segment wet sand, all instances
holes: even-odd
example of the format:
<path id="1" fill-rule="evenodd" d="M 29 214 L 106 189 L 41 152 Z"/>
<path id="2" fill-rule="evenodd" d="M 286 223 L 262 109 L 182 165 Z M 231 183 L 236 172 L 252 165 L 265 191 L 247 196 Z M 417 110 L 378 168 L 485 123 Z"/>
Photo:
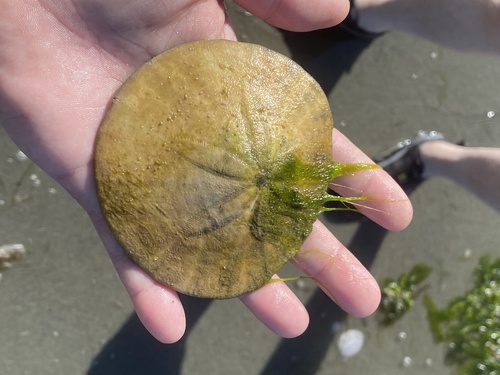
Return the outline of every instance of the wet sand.
<path id="1" fill-rule="evenodd" d="M 270 375 L 285 374 L 366 374 L 377 375 L 410 374 L 454 374 L 454 369 L 444 364 L 445 346 L 433 343 L 421 299 L 417 299 L 416 307 L 391 328 L 380 328 L 376 316 L 365 319 L 349 318 L 309 282 L 291 284 L 310 311 L 311 325 L 304 335 L 296 339 L 281 339 L 259 324 L 237 300 L 214 301 L 186 298 L 189 332 L 179 344 L 163 345 L 155 341 L 140 324 L 100 242 L 85 214 L 65 192 L 21 154 L 0 129 L 0 245 L 20 243 L 27 249 L 25 258 L 2 272 L 0 283 L 0 373 L 17 375 L 74 374 L 105 375 L 250 374 Z M 369 155 L 373 155 L 421 129 L 436 129 L 453 141 L 464 139 L 472 146 L 500 146 L 500 66 L 498 58 L 465 55 L 399 33 L 388 33 L 371 42 L 353 39 L 338 29 L 302 34 L 281 32 L 236 9 L 231 8 L 240 40 L 262 44 L 293 57 L 319 80 L 329 97 L 337 127 Z M 421 261 L 434 269 L 426 284 L 426 290 L 441 308 L 453 297 L 464 293 L 472 284 L 471 274 L 480 256 L 486 252 L 500 257 L 500 216 L 475 197 L 442 178 L 426 181 L 408 192 L 416 210 L 414 220 L 408 229 L 400 233 L 389 233 L 360 216 L 332 213 L 322 218 L 336 235 L 357 254 L 381 282 L 387 277 L 396 277 Z M 341 358 L 336 345 L 339 335 L 352 327 L 365 333 L 365 344 L 359 354 L 348 359 Z M 286 267 L 282 275 L 297 275 L 292 268 Z"/>

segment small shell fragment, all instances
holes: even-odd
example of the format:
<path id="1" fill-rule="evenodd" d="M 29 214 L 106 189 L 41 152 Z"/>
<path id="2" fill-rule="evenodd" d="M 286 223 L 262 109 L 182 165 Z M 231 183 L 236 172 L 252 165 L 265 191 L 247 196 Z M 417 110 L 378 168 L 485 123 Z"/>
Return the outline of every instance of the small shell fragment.
<path id="1" fill-rule="evenodd" d="M 364 344 L 364 334 L 362 331 L 355 329 L 350 329 L 340 334 L 337 345 L 340 353 L 343 358 L 348 358 L 353 356 L 359 353 L 362 348 Z"/>
<path id="2" fill-rule="evenodd" d="M 24 245 L 19 243 L 15 243 L 13 244 L 5 244 L 0 247 L 0 270 L 11 267 L 12 263 L 20 260 L 25 257 L 26 251 Z"/>

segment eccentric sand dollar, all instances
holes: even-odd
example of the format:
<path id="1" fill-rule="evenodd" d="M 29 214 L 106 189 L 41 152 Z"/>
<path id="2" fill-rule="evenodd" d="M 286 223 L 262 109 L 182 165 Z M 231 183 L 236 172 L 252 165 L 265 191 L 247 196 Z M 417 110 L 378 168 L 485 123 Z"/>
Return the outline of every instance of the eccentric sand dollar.
<path id="1" fill-rule="evenodd" d="M 183 293 L 200 297 L 229 298 L 253 291 L 269 281 L 275 272 L 296 254 L 326 202 L 332 197 L 327 194 L 328 182 L 344 170 L 331 160 L 333 123 L 328 101 L 318 83 L 293 61 L 273 51 L 257 45 L 220 40 L 189 43 L 172 48 L 143 65 L 123 85 L 117 94 L 100 128 L 96 146 L 95 170 L 100 204 L 108 224 L 128 256 L 158 281 Z"/>

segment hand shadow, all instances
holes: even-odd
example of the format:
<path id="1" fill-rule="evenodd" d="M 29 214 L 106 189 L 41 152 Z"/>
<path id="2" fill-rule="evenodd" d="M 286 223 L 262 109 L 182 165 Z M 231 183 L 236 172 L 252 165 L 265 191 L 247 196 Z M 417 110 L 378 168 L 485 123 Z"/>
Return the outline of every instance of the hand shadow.
<path id="1" fill-rule="evenodd" d="M 180 295 L 186 313 L 187 325 L 187 332 L 181 340 L 174 344 L 162 344 L 149 334 L 140 321 L 135 313 L 131 315 L 115 336 L 111 339 L 94 359 L 87 373 L 89 375 L 135 375 L 139 374 L 150 375 L 154 374 L 177 375 L 181 374 L 182 364 L 185 353 L 185 346 L 188 335 L 198 320 L 208 308 L 212 300 L 191 297 Z"/>
<path id="2" fill-rule="evenodd" d="M 307 32 L 292 32 L 281 30 L 285 42 L 291 54 L 291 58 L 304 68 L 309 74 L 315 78 L 327 94 L 332 90 L 336 83 L 342 75 L 348 72 L 361 53 L 370 45 L 373 40 L 369 39 L 358 39 L 353 36 L 338 26 L 331 28 Z"/>

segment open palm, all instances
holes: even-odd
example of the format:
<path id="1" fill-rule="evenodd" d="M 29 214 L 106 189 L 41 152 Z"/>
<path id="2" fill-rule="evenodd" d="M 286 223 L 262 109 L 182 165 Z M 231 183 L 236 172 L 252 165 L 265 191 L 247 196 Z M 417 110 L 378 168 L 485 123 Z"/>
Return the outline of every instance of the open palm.
<path id="1" fill-rule="evenodd" d="M 100 212 L 95 191 L 93 168 L 93 153 L 95 137 L 104 114 L 116 90 L 141 64 L 164 50 L 181 43 L 204 39 L 236 39 L 222 2 L 215 0 L 4 0 L 0 5 L 0 122 L 18 145 L 30 158 L 68 190 L 90 216 L 128 292 L 143 323 L 155 337 L 164 342 L 174 342 L 184 334 L 185 318 L 181 303 L 173 290 L 158 284 L 128 259 L 115 241 Z M 335 260 L 335 273 L 317 257 L 296 257 L 295 264 L 321 282 L 322 287 L 348 312 L 361 316 L 371 313 L 378 306 L 379 288 L 369 273 L 318 221 L 302 249 L 314 249 L 333 256 Z M 346 0 L 289 0 L 275 1 L 239 0 L 252 13 L 280 27 L 296 30 L 306 30 L 334 25 L 344 17 L 348 6 Z M 290 337 L 303 333 L 309 320 L 304 307 L 283 283 L 273 283 L 240 298 L 263 323 L 279 334 Z M 407 225 L 411 217 L 411 208 L 404 194 L 381 170 L 343 179 L 342 184 L 358 192 L 380 198 L 366 214 L 389 229 L 399 230 Z M 335 159 L 346 162 L 368 161 L 367 157 L 339 133 L 334 136 Z"/>

